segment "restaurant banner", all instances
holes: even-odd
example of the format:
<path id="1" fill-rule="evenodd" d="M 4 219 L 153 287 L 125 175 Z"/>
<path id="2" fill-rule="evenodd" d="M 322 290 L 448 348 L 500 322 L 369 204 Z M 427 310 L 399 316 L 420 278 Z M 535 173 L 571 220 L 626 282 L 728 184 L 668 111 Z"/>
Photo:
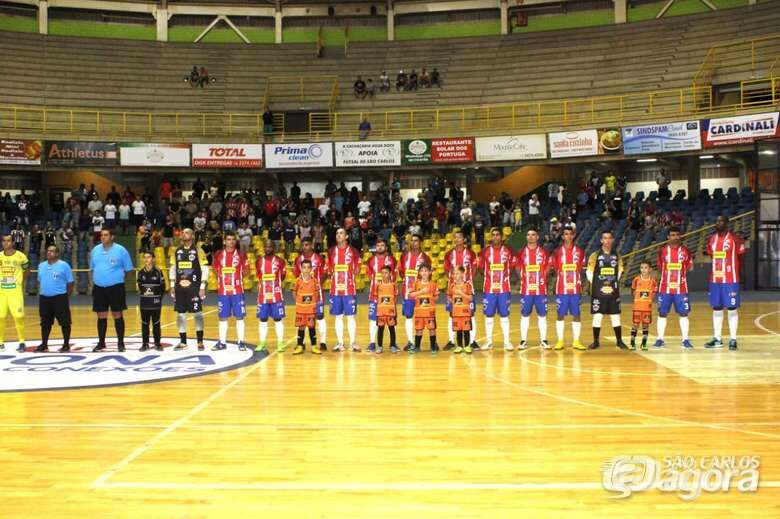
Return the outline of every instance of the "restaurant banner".
<path id="1" fill-rule="evenodd" d="M 703 147 L 713 147 L 740 144 L 748 144 L 764 138 L 780 137 L 778 130 L 778 112 L 702 120 L 701 126 Z"/>
<path id="2" fill-rule="evenodd" d="M 267 168 L 303 168 L 326 167 L 333 167 L 333 148 L 332 143 L 314 143 L 270 144 L 265 144 L 265 159 Z"/>
<path id="3" fill-rule="evenodd" d="M 359 141 L 355 142 L 335 142 L 335 166 L 340 167 L 381 166 L 397 166 L 401 164 L 401 141 Z"/>
<path id="4" fill-rule="evenodd" d="M 45 141 L 45 158 L 47 164 L 59 166 L 102 166 L 100 165 L 111 166 L 119 164 L 119 150 L 117 144 L 112 142 L 53 141 Z"/>
<path id="5" fill-rule="evenodd" d="M 262 168 L 263 148 L 262 144 L 192 144 L 192 168 Z"/>
<path id="6" fill-rule="evenodd" d="M 39 140 L 25 140 L 3 139 L 0 142 L 0 164 L 23 165 L 41 165 L 41 160 L 42 142 Z"/>
<path id="7" fill-rule="evenodd" d="M 120 162 L 122 166 L 145 166 L 168 167 L 190 167 L 190 144 L 183 144 L 127 143 L 120 143 Z"/>
<path id="8" fill-rule="evenodd" d="M 536 134 L 532 135 L 525 135 L 490 137 L 476 137 L 476 161 L 525 160 L 543 159 L 547 158 L 547 143 L 545 134 Z"/>
<path id="9" fill-rule="evenodd" d="M 475 162 L 475 137 L 456 137 L 452 138 L 419 139 L 402 141 L 402 160 L 404 164 L 431 164 L 462 163 Z"/>
<path id="10" fill-rule="evenodd" d="M 695 150 L 701 149 L 701 134 L 698 121 L 687 121 L 641 126 L 626 127 L 622 129 L 624 155 L 659 153 Z"/>

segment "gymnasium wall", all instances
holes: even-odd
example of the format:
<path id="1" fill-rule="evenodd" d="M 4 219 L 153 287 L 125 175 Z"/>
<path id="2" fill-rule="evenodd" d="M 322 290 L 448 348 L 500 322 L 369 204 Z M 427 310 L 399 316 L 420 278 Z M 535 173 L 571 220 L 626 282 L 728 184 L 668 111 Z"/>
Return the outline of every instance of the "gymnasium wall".
<path id="1" fill-rule="evenodd" d="M 555 180 L 565 182 L 567 178 L 567 169 L 563 167 L 539 166 L 523 166 L 496 181 L 488 182 L 475 182 L 470 185 L 471 191 L 470 195 L 476 202 L 489 202 L 493 195 L 499 195 L 504 191 L 514 198 L 520 197 L 548 182 Z"/>

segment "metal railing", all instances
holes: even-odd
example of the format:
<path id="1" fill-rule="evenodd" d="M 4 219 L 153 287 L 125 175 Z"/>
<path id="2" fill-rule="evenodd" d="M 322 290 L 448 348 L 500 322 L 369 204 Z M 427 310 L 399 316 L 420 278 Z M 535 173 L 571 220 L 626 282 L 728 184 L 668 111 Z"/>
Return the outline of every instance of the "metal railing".
<path id="1" fill-rule="evenodd" d="M 749 58 L 751 78 L 756 78 L 761 64 L 772 60 L 777 54 L 780 47 L 780 33 L 756 38 L 744 39 L 716 44 L 710 47 L 705 57 L 694 76 L 692 87 L 710 86 L 714 77 L 725 60 L 732 60 L 740 65 L 746 64 Z M 773 76 L 772 69 L 774 64 L 767 66 L 767 76 Z"/>

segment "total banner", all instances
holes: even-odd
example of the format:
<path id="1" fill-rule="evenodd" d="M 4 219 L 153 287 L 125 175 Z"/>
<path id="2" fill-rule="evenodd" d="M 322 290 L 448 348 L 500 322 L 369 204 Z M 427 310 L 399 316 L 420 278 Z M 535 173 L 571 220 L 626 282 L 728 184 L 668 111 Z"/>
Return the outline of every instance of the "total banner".
<path id="1" fill-rule="evenodd" d="M 333 167 L 333 148 L 332 143 L 287 143 L 283 144 L 265 144 L 265 154 L 266 168 L 302 168 Z"/>
<path id="2" fill-rule="evenodd" d="M 116 143 L 110 142 L 53 141 L 47 141 L 45 144 L 45 157 L 47 164 L 64 166 L 71 165 L 78 166 L 87 165 L 98 166 L 103 165 L 108 166 L 117 165 L 119 162 L 119 150 Z"/>
<path id="3" fill-rule="evenodd" d="M 622 129 L 624 155 L 628 155 L 684 151 L 701 149 L 701 134 L 698 121 L 687 121 L 652 125 L 626 127 Z"/>
<path id="4" fill-rule="evenodd" d="M 778 112 L 702 120 L 701 130 L 704 147 L 714 147 L 727 145 L 746 144 L 765 138 L 780 137 L 778 129 Z"/>
<path id="5" fill-rule="evenodd" d="M 404 164 L 468 163 L 475 161 L 475 137 L 457 137 L 455 138 L 420 139 L 403 141 L 403 155 L 402 159 Z"/>
<path id="6" fill-rule="evenodd" d="M 120 162 L 122 166 L 146 166 L 169 167 L 190 167 L 190 144 L 175 144 L 135 143 L 122 143 L 120 146 Z"/>
<path id="7" fill-rule="evenodd" d="M 41 165 L 41 160 L 42 142 L 39 140 L 24 140 L 2 139 L 0 142 L 0 164 L 23 165 Z"/>
<path id="8" fill-rule="evenodd" d="M 548 134 L 550 150 L 550 156 L 554 158 L 575 157 L 597 155 L 619 154 L 622 150 L 622 138 L 620 128 L 605 128 L 563 132 L 555 132 Z"/>
<path id="9" fill-rule="evenodd" d="M 360 141 L 356 142 L 335 142 L 335 167 L 385 166 L 397 166 L 401 164 L 401 141 Z"/>
<path id="10" fill-rule="evenodd" d="M 547 143 L 545 134 L 536 134 L 532 135 L 525 135 L 490 137 L 476 137 L 476 161 L 523 160 L 528 160 L 543 159 L 547 158 Z"/>
<path id="11" fill-rule="evenodd" d="M 192 168 L 262 168 L 263 148 L 261 144 L 192 144 Z"/>

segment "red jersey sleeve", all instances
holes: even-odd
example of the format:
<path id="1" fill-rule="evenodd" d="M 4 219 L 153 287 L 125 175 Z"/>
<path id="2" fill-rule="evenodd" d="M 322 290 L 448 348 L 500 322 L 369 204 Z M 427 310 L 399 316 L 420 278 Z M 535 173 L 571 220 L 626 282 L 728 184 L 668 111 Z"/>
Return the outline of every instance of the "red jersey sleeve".
<path id="1" fill-rule="evenodd" d="M 284 280 L 286 278 L 287 268 L 286 262 L 280 258 L 278 258 L 279 269 L 280 275 L 280 280 Z"/>
<path id="2" fill-rule="evenodd" d="M 211 268 L 218 274 L 219 271 L 220 259 L 222 252 L 223 251 L 216 251 L 213 256 Z"/>
<path id="3" fill-rule="evenodd" d="M 734 242 L 736 249 L 736 253 L 739 255 L 743 255 L 746 251 L 745 241 L 739 236 L 735 234 L 734 237 Z"/>

